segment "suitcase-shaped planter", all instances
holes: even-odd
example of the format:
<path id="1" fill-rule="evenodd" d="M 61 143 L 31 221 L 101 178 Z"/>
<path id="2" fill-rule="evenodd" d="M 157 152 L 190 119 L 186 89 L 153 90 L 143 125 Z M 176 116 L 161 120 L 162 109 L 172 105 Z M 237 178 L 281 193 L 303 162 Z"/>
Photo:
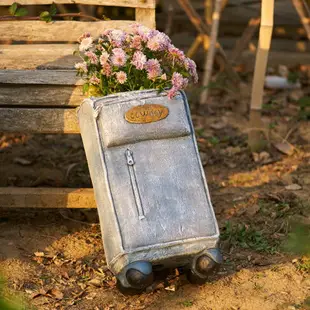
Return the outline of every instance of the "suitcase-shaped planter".
<path id="1" fill-rule="evenodd" d="M 200 283 L 206 281 L 209 274 L 222 260 L 218 249 L 219 231 L 210 199 L 203 169 L 201 164 L 186 96 L 182 91 L 172 100 L 154 90 L 147 90 L 122 93 L 99 98 L 86 99 L 78 110 L 80 128 L 96 199 L 101 226 L 107 263 L 111 271 L 116 275 L 120 288 L 142 290 L 153 283 L 153 271 L 164 268 L 182 267 L 188 270 L 189 281 Z"/>

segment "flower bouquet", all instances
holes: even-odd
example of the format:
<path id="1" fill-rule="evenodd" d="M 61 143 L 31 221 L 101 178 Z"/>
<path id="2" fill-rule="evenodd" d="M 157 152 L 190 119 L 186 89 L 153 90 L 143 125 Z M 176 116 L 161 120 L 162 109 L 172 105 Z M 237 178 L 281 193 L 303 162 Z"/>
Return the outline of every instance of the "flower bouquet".
<path id="1" fill-rule="evenodd" d="M 160 92 L 166 91 L 169 98 L 173 98 L 179 90 L 185 89 L 190 82 L 196 83 L 198 79 L 195 62 L 185 56 L 184 53 L 173 45 L 169 37 L 163 33 L 156 30 L 152 30 L 140 24 L 133 24 L 129 32 L 125 32 L 121 30 L 105 30 L 96 41 L 88 32 L 79 38 L 79 50 L 75 52 L 84 60 L 75 65 L 79 76 L 85 79 L 85 83 L 83 88 L 84 92 L 92 96 L 104 96 L 115 93 L 140 90 L 152 89 L 156 89 Z"/>

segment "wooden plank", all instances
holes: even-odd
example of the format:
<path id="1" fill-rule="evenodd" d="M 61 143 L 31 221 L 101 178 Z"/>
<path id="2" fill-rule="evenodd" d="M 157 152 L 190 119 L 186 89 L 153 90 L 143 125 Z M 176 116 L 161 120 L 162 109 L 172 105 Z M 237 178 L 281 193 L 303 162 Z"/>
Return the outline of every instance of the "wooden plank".
<path id="1" fill-rule="evenodd" d="M 34 42 L 38 41 L 59 42 L 76 42 L 81 35 L 86 32 L 90 32 L 93 37 L 97 37 L 106 29 L 114 29 L 129 30 L 133 21 L 127 21 L 116 20 L 112 21 L 89 22 L 77 21 L 59 21 L 48 23 L 41 21 L 0 21 L 1 29 L 1 41 L 30 41 Z"/>
<path id="2" fill-rule="evenodd" d="M 152 29 L 154 29 L 156 28 L 155 9 L 146 9 L 136 8 L 136 22 L 140 23 Z"/>
<path id="3" fill-rule="evenodd" d="M 85 97 L 82 92 L 82 86 L 58 86 L 36 85 L 0 85 L 0 106 L 10 106 L 14 105 L 27 107 L 28 106 L 44 106 L 49 107 L 66 106 L 75 107 L 80 105 Z"/>
<path id="4" fill-rule="evenodd" d="M 74 64 L 80 60 L 79 56 L 74 56 L 73 52 L 77 49 L 77 45 L 71 44 L 24 44 L 22 45 L 0 45 L 0 69 L 70 69 L 74 69 Z M 21 49 L 22 51 L 22 58 L 21 55 Z"/>
<path id="5" fill-rule="evenodd" d="M 34 5 L 51 4 L 54 2 L 57 4 L 78 4 L 93 5 L 97 5 L 104 6 L 102 5 L 111 6 L 130 7 L 151 8 L 155 8 L 156 2 L 155 4 L 155 0 L 18 0 L 18 3 L 22 5 Z M 11 0 L 1 0 L 0 5 L 1 6 L 6 6 L 10 5 L 15 1 Z"/>
<path id="6" fill-rule="evenodd" d="M 28 188 L 6 187 L 0 189 L 0 207 L 11 208 L 96 208 L 96 204 L 94 198 L 93 189 L 87 188 L 73 189 L 75 188 Z"/>
<path id="7" fill-rule="evenodd" d="M 52 134 L 61 133 L 79 133 L 79 128 L 75 109 L 65 109 L 57 108 L 59 109 L 39 108 L 0 108 L 0 132 L 14 132 L 37 133 L 48 133 Z"/>
<path id="8" fill-rule="evenodd" d="M 73 70 L 0 70 L 0 84 L 37 84 L 60 85 L 83 85 L 83 81 L 80 78 L 76 77 L 76 72 Z"/>

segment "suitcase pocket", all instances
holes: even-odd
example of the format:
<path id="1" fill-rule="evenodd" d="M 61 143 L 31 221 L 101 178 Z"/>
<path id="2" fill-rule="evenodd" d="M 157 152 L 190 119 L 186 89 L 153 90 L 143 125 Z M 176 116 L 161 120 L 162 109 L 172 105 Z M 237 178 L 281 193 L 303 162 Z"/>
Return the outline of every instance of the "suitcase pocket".
<path id="1" fill-rule="evenodd" d="M 127 149 L 125 153 L 130 179 L 130 181 L 135 201 L 137 209 L 139 219 L 141 220 L 145 218 L 144 210 L 143 207 L 140 194 L 139 187 L 136 176 L 135 167 L 135 163 L 133 155 L 133 152 L 129 149 Z"/>

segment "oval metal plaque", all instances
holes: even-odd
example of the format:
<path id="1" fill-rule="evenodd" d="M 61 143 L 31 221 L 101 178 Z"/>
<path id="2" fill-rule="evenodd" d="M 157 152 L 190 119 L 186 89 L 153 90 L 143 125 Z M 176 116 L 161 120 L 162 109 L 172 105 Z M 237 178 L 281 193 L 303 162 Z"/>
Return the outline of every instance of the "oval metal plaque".
<path id="1" fill-rule="evenodd" d="M 155 122 L 159 121 L 166 118 L 169 114 L 169 110 L 167 107 L 157 104 L 146 104 L 144 105 L 136 106 L 132 108 L 125 113 L 125 118 L 127 122 L 132 123 L 139 124 Z"/>

